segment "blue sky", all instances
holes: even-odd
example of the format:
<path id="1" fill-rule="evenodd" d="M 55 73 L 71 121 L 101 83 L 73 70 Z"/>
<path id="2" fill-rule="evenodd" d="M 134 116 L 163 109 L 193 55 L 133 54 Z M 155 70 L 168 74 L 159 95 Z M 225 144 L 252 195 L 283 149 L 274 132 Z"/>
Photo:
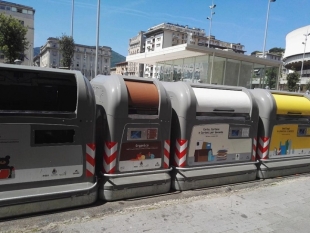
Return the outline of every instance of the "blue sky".
<path id="1" fill-rule="evenodd" d="M 209 7 L 212 3 L 212 0 L 101 0 L 100 21 L 100 34 L 99 45 L 109 46 L 115 51 L 127 57 L 128 40 L 139 32 L 161 23 L 167 22 L 205 29 L 208 35 L 209 27 L 209 21 L 205 18 L 211 15 Z M 216 6 L 212 26 L 212 34 L 219 40 L 244 44 L 247 55 L 256 50 L 262 51 L 266 19 L 268 0 L 213 0 Z M 64 33 L 71 36 L 71 18 L 72 0 L 6 0 L 16 3 L 33 7 L 36 11 L 35 16 L 35 48 L 44 45 L 48 37 L 59 37 Z M 310 24 L 310 0 L 277 0 L 270 4 L 270 9 L 266 47 L 266 51 L 273 47 L 285 47 L 285 36 L 291 31 Z M 97 0 L 75 0 L 74 19 L 74 39 L 76 43 L 96 46 Z"/>

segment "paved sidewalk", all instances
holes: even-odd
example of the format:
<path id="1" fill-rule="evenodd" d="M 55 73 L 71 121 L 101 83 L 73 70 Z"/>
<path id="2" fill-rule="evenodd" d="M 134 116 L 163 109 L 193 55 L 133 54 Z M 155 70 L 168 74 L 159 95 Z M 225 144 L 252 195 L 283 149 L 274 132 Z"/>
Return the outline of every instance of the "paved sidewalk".
<path id="1" fill-rule="evenodd" d="M 141 232 L 153 233 L 166 232 L 188 233 L 217 232 L 233 233 L 238 232 L 310 232 L 310 175 L 295 177 L 238 190 L 229 187 L 226 187 L 224 192 L 207 194 L 179 199 L 171 199 L 143 205 L 138 205 L 139 201 L 135 204 L 118 211 L 101 215 L 79 217 L 58 221 L 37 225 L 23 225 L 23 228 L 18 228 L 16 225 L 10 229 L 8 226 L 9 222 L 0 223 L 0 231 L 3 230 L 14 232 L 48 232 L 52 233 L 61 232 L 102 232 L 106 233 L 111 232 L 128 232 L 132 233 Z M 11 223 L 17 222 L 19 220 L 13 220 Z M 26 224 L 25 219 L 22 224 Z"/>

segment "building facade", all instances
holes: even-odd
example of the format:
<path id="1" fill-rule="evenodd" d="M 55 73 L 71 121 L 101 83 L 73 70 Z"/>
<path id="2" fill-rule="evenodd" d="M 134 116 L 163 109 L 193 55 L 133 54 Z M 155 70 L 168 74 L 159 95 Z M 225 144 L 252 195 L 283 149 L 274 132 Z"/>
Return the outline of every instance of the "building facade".
<path id="1" fill-rule="evenodd" d="M 144 53 L 145 49 L 145 38 L 144 31 L 140 31 L 137 36 L 134 37 L 129 39 L 129 42 L 128 55 L 131 55 L 139 53 Z M 144 65 L 144 64 L 132 62 L 128 62 L 128 75 L 131 76 L 143 77 Z"/>
<path id="2" fill-rule="evenodd" d="M 72 66 L 69 68 L 80 71 L 90 80 L 95 77 L 95 64 L 96 50 L 96 46 L 90 46 L 78 44 L 75 44 L 75 49 Z M 43 67 L 58 68 L 62 66 L 61 63 L 62 56 L 59 47 L 59 39 L 51 37 L 47 39 L 46 44 L 40 48 L 40 66 Z M 98 55 L 98 65 L 97 70 L 98 74 L 110 75 L 110 68 L 112 52 L 111 47 L 101 46 L 100 45 Z"/>
<path id="3" fill-rule="evenodd" d="M 182 81 L 196 83 L 200 83 L 235 86 L 242 86 L 248 88 L 262 88 L 279 89 L 280 75 L 282 63 L 281 61 L 258 58 L 254 56 L 248 56 L 243 54 L 220 50 L 203 46 L 188 44 L 181 44 L 176 46 L 165 48 L 160 51 L 148 52 L 149 53 L 131 55 L 126 57 L 126 61 L 143 63 L 155 66 L 155 71 L 159 80 L 172 82 L 177 81 Z"/>
<path id="4" fill-rule="evenodd" d="M 128 62 L 124 61 L 126 62 L 121 62 L 116 64 L 115 68 L 116 68 L 115 74 L 119 75 L 123 75 L 130 76 L 128 73 Z"/>
<path id="5" fill-rule="evenodd" d="M 28 30 L 26 36 L 27 40 L 29 41 L 29 45 L 28 49 L 24 51 L 24 54 L 21 54 L 20 60 L 22 61 L 21 65 L 32 65 L 33 56 L 34 38 L 34 17 L 35 11 L 32 7 L 13 3 L 5 1 L 0 1 L 0 14 L 2 13 L 6 15 L 12 16 L 14 18 L 18 19 L 22 25 L 24 25 Z M 5 62 L 5 58 L 4 55 L 0 53 L 0 62 Z"/>
<path id="6" fill-rule="evenodd" d="M 183 44 L 198 45 L 196 46 L 208 47 L 209 41 L 209 36 L 206 36 L 204 29 L 196 28 L 192 28 L 176 24 L 168 23 L 163 23 L 150 28 L 144 34 L 146 38 L 145 41 L 145 54 L 150 53 L 159 52 L 166 48 L 176 46 Z M 233 52 L 237 53 L 244 54 L 244 46 L 239 43 L 231 43 L 218 40 L 213 36 L 210 36 L 210 48 Z M 146 64 L 144 70 L 144 77 L 149 78 L 159 78 L 159 72 L 160 67 L 157 67 L 151 64 Z"/>
<path id="7" fill-rule="evenodd" d="M 300 84 L 303 85 L 310 82 L 310 40 L 309 42 L 310 36 L 310 25 L 303 27 L 299 28 L 287 34 L 286 39 L 286 44 L 285 53 L 283 59 L 284 64 L 285 68 L 292 70 L 293 69 L 301 74 L 301 68 L 303 63 L 302 75 Z"/>

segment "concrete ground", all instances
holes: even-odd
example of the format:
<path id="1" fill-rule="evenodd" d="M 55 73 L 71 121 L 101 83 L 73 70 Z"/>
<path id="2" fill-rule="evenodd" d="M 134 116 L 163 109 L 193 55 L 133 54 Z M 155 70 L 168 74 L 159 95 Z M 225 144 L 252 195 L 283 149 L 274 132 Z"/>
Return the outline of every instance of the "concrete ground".
<path id="1" fill-rule="evenodd" d="M 51 233 L 62 232 L 102 232 L 106 233 L 111 232 L 145 232 L 149 233 L 158 232 L 194 232 L 198 233 L 207 232 L 224 232 L 228 233 L 243 232 L 310 232 L 310 174 L 302 175 L 251 182 L 205 189 L 172 193 L 145 198 L 133 199 L 108 203 L 99 202 L 92 206 L 23 217 L 15 219 L 7 219 L 0 222 L 0 232 L 47 232 Z"/>

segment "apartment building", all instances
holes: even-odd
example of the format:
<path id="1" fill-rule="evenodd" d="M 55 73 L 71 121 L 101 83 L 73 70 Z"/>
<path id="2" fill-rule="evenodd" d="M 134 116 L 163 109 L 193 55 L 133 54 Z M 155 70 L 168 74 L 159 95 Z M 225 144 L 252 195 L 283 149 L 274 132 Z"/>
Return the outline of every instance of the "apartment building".
<path id="1" fill-rule="evenodd" d="M 115 74 L 118 75 L 124 75 L 129 76 L 128 71 L 128 62 L 124 61 L 126 62 L 121 62 L 116 64 L 115 68 L 116 68 Z"/>
<path id="2" fill-rule="evenodd" d="M 145 51 L 145 38 L 144 31 L 140 31 L 135 37 L 129 39 L 129 42 L 128 55 L 131 55 L 139 53 L 144 53 Z M 131 62 L 128 62 L 127 74 L 130 76 L 144 77 L 143 76 L 144 64 Z"/>
<path id="3" fill-rule="evenodd" d="M 75 44 L 75 53 L 74 53 L 72 66 L 70 68 L 74 70 L 79 70 L 90 80 L 95 77 L 95 64 L 96 50 L 96 46 L 90 46 L 78 44 Z M 61 63 L 62 56 L 59 47 L 59 39 L 51 37 L 47 39 L 46 44 L 40 48 L 40 67 L 45 67 L 58 68 L 62 66 Z M 104 46 L 100 46 L 98 54 L 98 65 L 97 70 L 98 74 L 110 75 L 110 71 L 112 51 L 110 47 Z"/>
<path id="4" fill-rule="evenodd" d="M 33 54 L 34 40 L 34 17 L 35 11 L 33 7 L 13 3 L 5 1 L 0 1 L 0 14 L 3 13 L 3 14 L 11 16 L 19 20 L 21 24 L 28 28 L 28 33 L 27 31 L 26 37 L 29 42 L 29 48 L 23 52 L 25 53 L 21 55 L 20 60 L 22 61 L 21 65 L 32 65 Z M 4 55 L 0 53 L 0 62 L 4 62 L 6 60 L 5 59 Z"/>
<path id="5" fill-rule="evenodd" d="M 239 43 L 234 43 L 226 42 L 218 40 L 213 36 L 210 37 L 206 35 L 204 29 L 196 28 L 191 28 L 186 25 L 184 26 L 178 24 L 168 23 L 163 23 L 150 28 L 144 33 L 145 37 L 145 54 L 149 53 L 158 52 L 166 48 L 183 44 L 187 44 L 208 47 L 209 43 L 211 48 L 243 54 L 245 53 L 244 46 Z M 160 73 L 161 67 L 157 67 L 153 65 L 148 65 L 146 64 L 144 68 L 144 77 L 149 78 L 158 78 Z"/>

